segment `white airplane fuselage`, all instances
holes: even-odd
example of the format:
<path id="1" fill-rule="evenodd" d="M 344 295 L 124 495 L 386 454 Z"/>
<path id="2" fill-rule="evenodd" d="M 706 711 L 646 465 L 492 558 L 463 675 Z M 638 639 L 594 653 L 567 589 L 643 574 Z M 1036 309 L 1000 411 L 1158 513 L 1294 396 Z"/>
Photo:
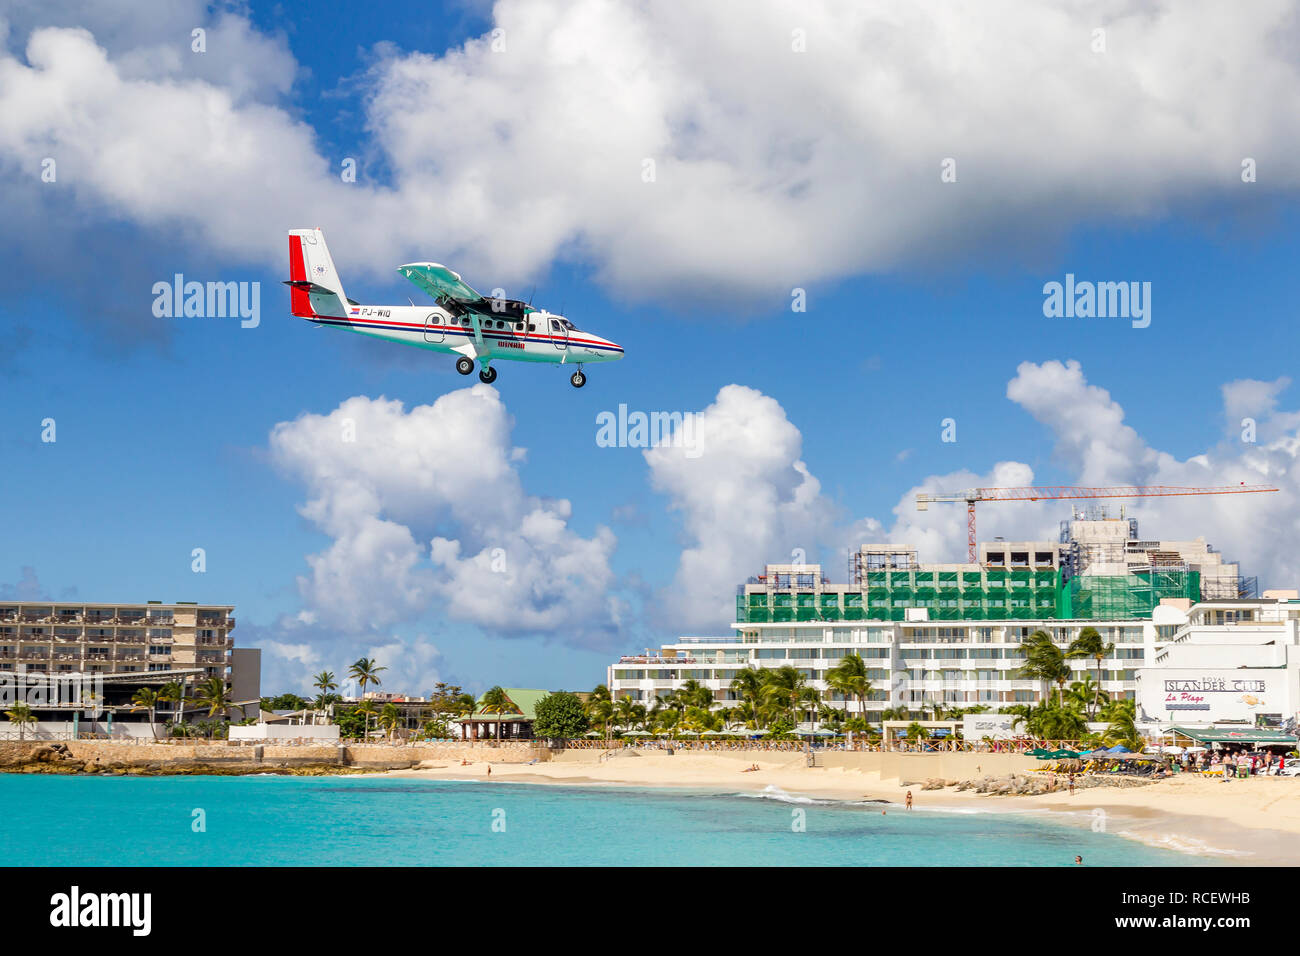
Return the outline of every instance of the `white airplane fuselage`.
<path id="1" fill-rule="evenodd" d="M 440 306 L 347 306 L 347 317 L 323 315 L 301 316 L 308 322 L 439 352 L 464 355 L 485 365 L 494 359 L 561 364 L 581 364 L 612 361 L 623 358 L 623 349 L 612 341 L 573 327 L 563 317 L 541 310 L 520 316 L 478 316 L 481 334 L 476 336 L 470 316 L 457 317 Z"/>

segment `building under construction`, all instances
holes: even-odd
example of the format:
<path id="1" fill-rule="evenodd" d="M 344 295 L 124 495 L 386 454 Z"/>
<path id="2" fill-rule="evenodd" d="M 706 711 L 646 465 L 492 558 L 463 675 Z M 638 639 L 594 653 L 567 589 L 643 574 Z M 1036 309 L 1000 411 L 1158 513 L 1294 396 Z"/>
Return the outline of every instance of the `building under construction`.
<path id="1" fill-rule="evenodd" d="M 978 563 L 921 564 L 914 546 L 868 543 L 849 556 L 847 584 L 829 583 L 818 567 L 803 565 L 767 565 L 765 572 L 737 588 L 736 623 L 839 621 L 900 621 L 917 618 L 916 609 L 925 609 L 928 620 L 1147 619 L 1165 597 L 1190 601 L 1248 598 L 1257 595 L 1257 580 L 1241 576 L 1238 565 L 1227 560 L 1201 537 L 1187 542 L 1141 539 L 1135 518 L 1108 516 L 1103 508 L 1093 508 L 1062 522 L 1058 540 L 1006 542 L 1000 539 L 979 544 Z"/>

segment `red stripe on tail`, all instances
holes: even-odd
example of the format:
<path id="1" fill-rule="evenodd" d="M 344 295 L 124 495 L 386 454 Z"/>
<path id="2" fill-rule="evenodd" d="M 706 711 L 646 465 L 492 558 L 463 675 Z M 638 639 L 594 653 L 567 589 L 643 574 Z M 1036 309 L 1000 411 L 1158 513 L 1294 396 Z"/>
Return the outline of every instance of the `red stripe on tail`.
<path id="1" fill-rule="evenodd" d="M 304 255 L 302 250 L 301 237 L 297 235 L 289 235 L 290 278 L 294 281 L 307 281 Z M 291 292 L 291 313 L 297 317 L 315 317 L 316 313 L 311 303 L 309 294 L 306 290 L 290 286 Z"/>

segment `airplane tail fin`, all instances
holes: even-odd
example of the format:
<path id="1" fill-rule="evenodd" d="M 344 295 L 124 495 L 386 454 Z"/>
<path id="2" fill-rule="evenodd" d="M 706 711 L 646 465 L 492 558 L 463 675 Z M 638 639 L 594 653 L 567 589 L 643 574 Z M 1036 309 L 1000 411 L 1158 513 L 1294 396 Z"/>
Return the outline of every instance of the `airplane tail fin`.
<path id="1" fill-rule="evenodd" d="M 291 287 L 291 311 L 293 315 L 308 318 L 323 316 L 347 317 L 349 303 L 327 247 L 323 234 L 320 229 L 297 229 L 289 231 L 290 280 L 285 283 Z"/>

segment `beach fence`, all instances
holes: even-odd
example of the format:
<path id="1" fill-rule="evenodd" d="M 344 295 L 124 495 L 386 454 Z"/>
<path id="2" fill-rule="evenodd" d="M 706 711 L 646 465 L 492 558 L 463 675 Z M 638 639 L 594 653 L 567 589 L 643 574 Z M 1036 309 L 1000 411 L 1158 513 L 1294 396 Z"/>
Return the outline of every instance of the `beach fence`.
<path id="1" fill-rule="evenodd" d="M 803 739 L 776 740 L 757 738 L 743 739 L 636 737 L 618 738 L 572 739 L 562 741 L 563 749 L 582 750 L 605 750 L 627 748 L 642 750 L 723 751 L 774 751 L 781 752 L 816 751 L 915 753 L 989 753 L 1022 754 L 1035 748 L 1054 750 L 1067 749 L 1076 750 L 1082 747 L 1079 741 L 1069 740 L 1024 739 L 967 741 L 954 739 L 906 740 L 894 741 L 887 745 L 869 739 L 849 740 Z"/>

